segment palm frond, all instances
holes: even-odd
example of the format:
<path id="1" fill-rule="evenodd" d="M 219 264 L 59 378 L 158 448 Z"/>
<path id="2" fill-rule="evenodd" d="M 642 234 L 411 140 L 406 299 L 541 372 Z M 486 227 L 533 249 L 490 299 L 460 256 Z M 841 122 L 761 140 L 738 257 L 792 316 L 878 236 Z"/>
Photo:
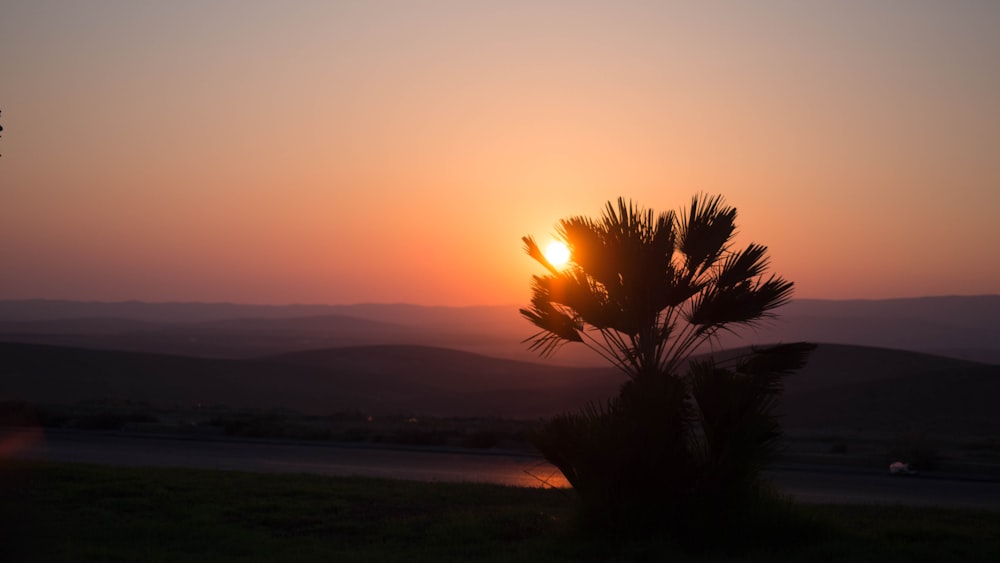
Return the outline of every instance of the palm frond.
<path id="1" fill-rule="evenodd" d="M 730 286 L 706 285 L 700 293 L 693 298 L 691 312 L 687 318 L 690 323 L 703 327 L 720 327 L 726 325 L 748 326 L 770 316 L 772 311 L 789 301 L 793 288 L 793 283 L 774 276 L 762 283 L 758 280 L 746 280 Z"/>
<path id="2" fill-rule="evenodd" d="M 554 274 L 558 274 L 559 270 L 547 259 L 535 241 L 532 236 L 526 236 L 521 238 L 524 243 L 526 253 L 545 267 Z"/>
<path id="3" fill-rule="evenodd" d="M 719 286 L 731 286 L 760 277 L 766 270 L 769 265 L 766 246 L 751 243 L 743 250 L 729 254 L 722 261 L 714 277 L 714 283 Z"/>
<path id="4" fill-rule="evenodd" d="M 572 315 L 558 308 L 554 303 L 550 289 L 551 278 L 543 278 L 535 276 L 534 280 L 531 307 L 519 309 L 520 314 L 529 321 L 542 330 L 526 340 L 532 344 L 528 347 L 533 351 L 538 351 L 543 357 L 552 354 L 563 342 L 582 342 L 581 332 L 583 328 L 582 322 Z"/>
<path id="5" fill-rule="evenodd" d="M 709 196 L 700 194 L 693 197 L 686 216 L 682 214 L 679 237 L 679 249 L 685 258 L 685 266 L 690 276 L 698 276 L 712 265 L 726 250 L 735 232 L 736 209 L 725 204 L 722 196 Z"/>

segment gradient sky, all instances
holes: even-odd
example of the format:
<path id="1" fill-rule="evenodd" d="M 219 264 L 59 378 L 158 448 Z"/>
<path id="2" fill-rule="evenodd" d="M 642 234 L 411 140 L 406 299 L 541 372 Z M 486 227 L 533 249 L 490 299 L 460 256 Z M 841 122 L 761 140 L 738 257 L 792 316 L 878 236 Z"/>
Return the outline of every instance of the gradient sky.
<path id="1" fill-rule="evenodd" d="M 0 298 L 298 303 L 408 302 L 431 305 L 520 304 L 528 300 L 530 275 L 540 271 L 522 251 L 522 234 L 545 241 L 561 217 L 598 214 L 604 202 L 622 195 L 657 210 L 676 209 L 698 192 L 720 193 L 739 209 L 741 240 L 769 245 L 775 271 L 797 283 L 797 298 L 870 298 L 999 293 L 1000 180 L 1000 2 L 438 2 L 2 0 L 0 18 Z"/>

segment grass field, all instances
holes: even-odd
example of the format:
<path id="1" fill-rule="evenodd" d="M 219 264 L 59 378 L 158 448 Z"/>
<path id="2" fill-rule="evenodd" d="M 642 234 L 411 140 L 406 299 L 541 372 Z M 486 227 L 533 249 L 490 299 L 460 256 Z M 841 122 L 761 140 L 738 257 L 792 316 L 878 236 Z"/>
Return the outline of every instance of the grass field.
<path id="1" fill-rule="evenodd" d="M 0 560 L 8 562 L 204 562 L 535 561 L 553 563 L 568 561 L 899 561 L 1000 561 L 1000 513 L 891 507 L 778 505 L 777 516 L 728 526 L 713 533 L 712 547 L 689 548 L 666 536 L 626 537 L 579 528 L 574 519 L 573 497 L 565 491 L 509 488 L 500 486 L 281 475 L 177 469 L 128 469 L 88 465 L 9 461 L 0 466 L 0 493 L 2 497 Z"/>

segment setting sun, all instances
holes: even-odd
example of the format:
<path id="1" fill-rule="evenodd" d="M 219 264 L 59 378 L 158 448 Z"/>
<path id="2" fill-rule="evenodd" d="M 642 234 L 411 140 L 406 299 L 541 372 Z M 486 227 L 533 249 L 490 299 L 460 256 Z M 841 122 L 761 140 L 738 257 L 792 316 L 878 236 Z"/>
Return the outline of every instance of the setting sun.
<path id="1" fill-rule="evenodd" d="M 557 268 L 561 268 L 566 265 L 570 258 L 570 251 L 566 244 L 559 241 L 552 241 L 546 248 L 544 255 L 551 265 Z"/>
<path id="2" fill-rule="evenodd" d="M 754 240 L 768 241 L 776 271 L 796 282 L 796 298 L 867 299 L 1000 293 L 1000 267 L 982 257 L 983 241 L 999 240 L 1000 128 L 1000 2 L 908 3 L 905 8 L 883 2 L 718 2 L 575 3 L 529 0 L 503 2 L 364 2 L 240 2 L 238 18 L 226 2 L 131 2 L 41 2 L 0 0 L 3 94 L 0 106 L 0 299 L 258 303 L 414 303 L 433 307 L 523 304 L 531 277 L 545 267 L 517 252 L 522 235 L 536 232 L 539 258 L 560 269 L 567 251 L 546 250 L 553 239 L 569 245 L 572 268 L 591 251 L 553 224 L 555 218 L 592 215 L 618 196 L 664 211 L 696 192 L 723 194 L 738 210 L 746 235 L 735 235 L 737 249 Z"/>

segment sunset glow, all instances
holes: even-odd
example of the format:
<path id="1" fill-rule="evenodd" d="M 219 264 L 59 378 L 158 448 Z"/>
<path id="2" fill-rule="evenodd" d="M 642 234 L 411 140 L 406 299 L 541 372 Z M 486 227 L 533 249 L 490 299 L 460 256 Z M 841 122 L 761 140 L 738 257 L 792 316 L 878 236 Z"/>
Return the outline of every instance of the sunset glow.
<path id="1" fill-rule="evenodd" d="M 567 264 L 571 256 L 569 248 L 563 242 L 557 241 L 552 241 L 547 246 L 544 255 L 550 264 L 557 268 L 562 268 Z"/>
<path id="2" fill-rule="evenodd" d="M 1000 3 L 752 3 L 402 2 L 208 2 L 181 0 L 169 2 L 17 0 L 5 2 L 0 24 L 3 135 L 0 139 L 0 298 L 297 303 L 405 302 L 430 305 L 518 304 L 525 301 L 537 265 L 521 251 L 521 235 L 552 232 L 561 217 L 599 214 L 605 202 L 623 196 L 657 212 L 675 209 L 700 192 L 721 194 L 739 211 L 740 241 L 768 245 L 774 271 L 796 283 L 796 297 L 865 298 L 1000 293 L 1000 268 L 983 253 L 999 237 L 1000 128 Z"/>

